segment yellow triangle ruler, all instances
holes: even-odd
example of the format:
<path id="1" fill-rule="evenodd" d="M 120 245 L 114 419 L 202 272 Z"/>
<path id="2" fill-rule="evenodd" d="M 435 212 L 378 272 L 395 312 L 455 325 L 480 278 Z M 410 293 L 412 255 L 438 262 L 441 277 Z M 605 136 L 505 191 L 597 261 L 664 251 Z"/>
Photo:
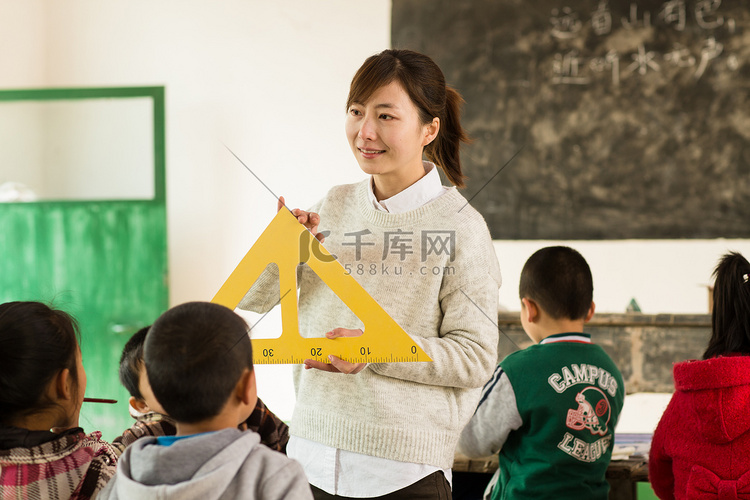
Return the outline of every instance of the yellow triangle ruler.
<path id="1" fill-rule="evenodd" d="M 261 364 L 302 364 L 306 358 L 328 362 L 328 355 L 334 355 L 351 363 L 374 362 L 413 362 L 432 361 L 427 355 L 411 338 L 378 304 L 344 268 L 296 218 L 288 209 L 282 208 L 218 291 L 212 301 L 234 309 L 269 263 L 278 265 L 280 290 L 290 292 L 281 295 L 282 334 L 277 339 L 253 339 L 253 362 Z M 302 337 L 299 332 L 297 297 L 297 266 L 304 261 L 315 272 L 364 324 L 364 332 L 361 336 L 332 339 Z"/>

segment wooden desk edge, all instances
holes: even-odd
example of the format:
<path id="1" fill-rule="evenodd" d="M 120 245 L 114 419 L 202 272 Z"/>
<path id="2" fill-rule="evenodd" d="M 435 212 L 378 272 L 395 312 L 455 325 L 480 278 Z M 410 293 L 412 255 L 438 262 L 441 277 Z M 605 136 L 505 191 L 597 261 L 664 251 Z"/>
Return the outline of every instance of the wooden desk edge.
<path id="1" fill-rule="evenodd" d="M 611 461 L 607 469 L 606 475 L 607 479 L 628 479 L 634 482 L 648 482 L 648 463 L 646 457 L 632 457 L 624 460 L 615 460 Z M 462 454 L 456 453 L 452 470 L 457 472 L 494 473 L 498 467 L 498 459 L 497 455 L 492 457 L 476 458 L 469 458 Z"/>

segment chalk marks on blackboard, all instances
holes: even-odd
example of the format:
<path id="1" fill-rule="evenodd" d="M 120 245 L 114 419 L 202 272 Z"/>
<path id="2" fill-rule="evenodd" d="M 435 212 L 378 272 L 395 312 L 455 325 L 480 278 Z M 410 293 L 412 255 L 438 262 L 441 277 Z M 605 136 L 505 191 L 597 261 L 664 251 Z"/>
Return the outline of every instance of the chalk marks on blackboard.
<path id="1" fill-rule="evenodd" d="M 737 55 L 725 49 L 725 44 L 716 38 L 727 40 L 737 34 L 737 20 L 722 11 L 721 0 L 701 0 L 689 7 L 684 0 L 669 0 L 656 6 L 655 13 L 634 3 L 630 4 L 627 17 L 614 15 L 607 1 L 600 1 L 595 11 L 582 12 L 567 6 L 551 9 L 549 20 L 549 35 L 560 43 L 560 51 L 553 55 L 552 68 L 552 83 L 563 85 L 588 85 L 596 78 L 607 77 L 614 87 L 620 84 L 621 79 L 634 75 L 645 75 L 650 71 L 661 72 L 667 65 L 690 72 L 695 81 L 703 76 L 710 64 L 724 64 L 729 71 L 735 71 L 740 67 Z M 617 48 L 618 40 L 606 40 L 615 33 L 617 37 L 628 36 L 640 36 L 634 32 L 641 30 L 647 32 L 667 28 L 682 35 L 662 51 L 639 43 L 634 51 Z M 601 46 L 610 47 L 604 55 L 585 54 L 585 47 Z M 622 34 L 612 28 L 618 25 L 626 32 Z M 600 38 L 595 42 L 589 38 Z"/>
<path id="2" fill-rule="evenodd" d="M 392 0 L 392 46 L 418 50 L 431 56 L 445 72 L 446 80 L 460 91 L 466 100 L 462 122 L 475 141 L 461 154 L 467 180 L 466 195 L 485 218 L 495 239 L 750 238 L 750 108 L 750 0 Z M 485 187 L 498 168 L 524 144 L 524 151 Z"/>

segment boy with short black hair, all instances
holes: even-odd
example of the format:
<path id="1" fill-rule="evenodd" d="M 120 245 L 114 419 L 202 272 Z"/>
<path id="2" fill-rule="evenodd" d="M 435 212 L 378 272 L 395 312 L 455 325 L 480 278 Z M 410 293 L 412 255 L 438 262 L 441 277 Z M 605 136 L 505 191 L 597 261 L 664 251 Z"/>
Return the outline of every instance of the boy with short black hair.
<path id="1" fill-rule="evenodd" d="M 175 435 L 176 429 L 173 421 L 165 412 L 153 394 L 146 372 L 143 356 L 143 348 L 149 327 L 144 327 L 135 333 L 124 346 L 119 365 L 119 377 L 121 382 L 131 395 L 129 399 L 130 413 L 138 421 L 112 443 L 122 451 L 136 439 L 145 436 Z M 274 450 L 285 453 L 289 435 L 289 427 L 280 419 L 258 398 L 255 408 L 249 418 L 237 426 L 241 430 L 252 430 L 260 435 L 261 443 Z"/>
<path id="2" fill-rule="evenodd" d="M 470 457 L 480 457 L 499 453 L 499 469 L 484 494 L 486 499 L 568 499 L 607 500 L 609 486 L 604 476 L 611 457 L 615 427 L 624 401 L 624 385 L 621 374 L 611 359 L 602 348 L 591 343 L 590 335 L 583 333 L 584 324 L 594 315 L 592 276 L 588 265 L 579 252 L 567 247 L 548 247 L 535 252 L 522 269 L 519 290 L 521 301 L 521 323 L 526 333 L 536 344 L 505 357 L 486 386 L 475 414 L 461 435 L 458 450 Z"/>
<path id="3" fill-rule="evenodd" d="M 255 407 L 257 398 L 251 346 L 246 323 L 231 310 L 216 304 L 194 301 L 169 309 L 153 325 L 146 336 L 144 348 L 145 366 L 154 395 L 164 409 L 176 422 L 177 436 L 148 437 L 138 440 L 126 449 L 119 461 L 117 474 L 102 493 L 100 498 L 152 498 L 251 499 L 312 498 L 309 486 L 299 464 L 262 445 L 257 433 L 237 430 L 237 423 L 246 420 Z"/>

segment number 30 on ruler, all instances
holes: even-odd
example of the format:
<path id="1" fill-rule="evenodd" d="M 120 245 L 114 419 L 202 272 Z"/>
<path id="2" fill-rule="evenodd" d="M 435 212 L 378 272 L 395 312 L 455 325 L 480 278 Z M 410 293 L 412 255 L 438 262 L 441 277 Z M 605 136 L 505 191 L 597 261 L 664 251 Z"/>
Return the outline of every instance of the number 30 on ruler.
<path id="1" fill-rule="evenodd" d="M 377 303 L 288 210 L 281 209 L 216 294 L 212 301 L 234 309 L 269 263 L 275 263 L 279 268 L 279 290 L 297 290 L 296 269 L 304 252 L 305 261 L 310 267 L 337 295 L 364 324 L 364 332 L 361 336 L 331 339 L 323 338 L 305 338 L 299 335 L 298 320 L 297 293 L 287 293 L 281 296 L 282 335 L 275 339 L 253 339 L 253 362 L 263 364 L 302 364 L 306 358 L 328 362 L 328 355 L 334 355 L 346 361 L 355 363 L 402 362 L 426 362 L 432 360 Z"/>

